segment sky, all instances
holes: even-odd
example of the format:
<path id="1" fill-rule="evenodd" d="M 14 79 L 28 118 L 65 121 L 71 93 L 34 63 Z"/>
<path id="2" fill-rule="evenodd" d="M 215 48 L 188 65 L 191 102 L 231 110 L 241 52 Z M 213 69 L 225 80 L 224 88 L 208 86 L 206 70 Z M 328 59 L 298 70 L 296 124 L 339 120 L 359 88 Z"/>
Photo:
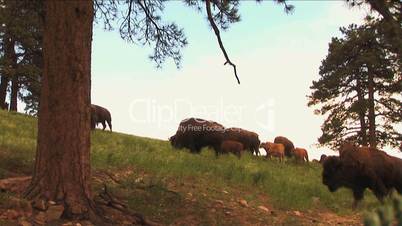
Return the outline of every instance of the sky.
<path id="1" fill-rule="evenodd" d="M 95 25 L 93 36 L 92 57 L 92 103 L 102 106 L 110 110 L 114 131 L 166 140 L 175 133 L 181 120 L 190 117 L 196 117 L 216 121 L 227 127 L 238 127 L 257 132 L 261 141 L 272 141 L 278 135 L 287 136 L 298 147 L 302 147 L 308 150 L 310 158 L 319 158 L 322 153 L 333 153 L 329 149 L 316 147 L 317 139 L 321 134 L 320 127 L 325 118 L 313 114 L 314 108 L 307 107 L 307 97 L 311 92 L 312 81 L 319 78 L 318 71 L 321 61 L 325 58 L 331 38 L 340 35 L 339 27 L 355 23 L 360 24 L 369 10 L 363 9 L 350 9 L 344 1 L 293 1 L 296 10 L 291 14 L 284 13 L 283 6 L 268 1 L 258 5 L 253 1 L 242 1 L 240 6 L 241 22 L 232 25 L 229 30 L 221 33 L 223 42 L 231 60 L 236 64 L 241 83 L 237 84 L 231 67 L 222 65 L 225 61 L 212 30 L 209 25 L 205 13 L 186 7 L 182 1 L 168 1 L 163 16 L 164 21 L 173 21 L 183 28 L 189 43 L 183 50 L 182 66 L 178 70 L 170 59 L 159 69 L 147 58 L 152 52 L 151 46 L 141 46 L 126 42 L 120 38 L 118 31 L 104 31 L 101 25 Z"/>

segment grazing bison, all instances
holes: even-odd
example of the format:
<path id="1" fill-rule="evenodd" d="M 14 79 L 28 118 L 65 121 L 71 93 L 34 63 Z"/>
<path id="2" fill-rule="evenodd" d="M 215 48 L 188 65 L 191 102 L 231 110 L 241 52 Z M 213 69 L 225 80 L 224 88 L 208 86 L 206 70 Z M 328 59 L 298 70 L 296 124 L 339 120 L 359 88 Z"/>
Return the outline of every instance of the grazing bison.
<path id="1" fill-rule="evenodd" d="M 230 153 L 235 154 L 239 158 L 241 157 L 241 153 L 244 149 L 244 145 L 242 143 L 235 141 L 230 140 L 226 140 L 221 143 L 220 150 L 221 153 L 226 154 Z"/>
<path id="2" fill-rule="evenodd" d="M 285 148 L 283 144 L 277 144 L 269 142 L 265 142 L 261 143 L 260 147 L 265 149 L 266 153 L 268 154 L 265 156 L 271 158 L 272 156 L 277 157 L 281 160 L 279 161 L 283 161 L 285 154 Z"/>
<path id="3" fill-rule="evenodd" d="M 169 138 L 171 145 L 176 148 L 188 148 L 191 152 L 195 153 L 199 153 L 203 147 L 211 147 L 218 153 L 220 149 L 221 143 L 223 139 L 223 135 L 224 127 L 220 124 L 216 122 L 206 120 L 197 118 L 190 118 L 182 120 L 176 133 L 176 134 Z"/>
<path id="4" fill-rule="evenodd" d="M 393 187 L 399 192 L 397 193 L 402 193 L 402 160 L 398 158 L 388 155 L 383 151 L 377 149 L 365 147 L 358 147 L 351 145 L 342 146 L 342 151 L 339 157 L 333 156 L 327 157 L 323 164 L 323 172 L 322 176 L 323 184 L 326 185 L 331 192 L 335 191 L 340 187 L 346 187 L 352 189 L 354 198 L 353 208 L 364 198 L 364 190 L 368 188 L 373 191 L 376 197 L 382 202 L 384 197 L 388 194 Z"/>
<path id="5" fill-rule="evenodd" d="M 106 126 L 106 121 L 108 125 L 111 132 L 112 131 L 111 116 L 110 112 L 106 109 L 102 107 L 97 105 L 91 104 L 91 129 L 95 129 L 98 123 L 102 123 L 103 127 L 103 130 L 105 130 Z"/>
<path id="6" fill-rule="evenodd" d="M 294 149 L 294 145 L 290 140 L 285 137 L 281 136 L 279 136 L 274 139 L 274 143 L 279 143 L 284 145 L 285 149 L 285 156 L 290 157 L 292 156 L 292 150 Z"/>
<path id="7" fill-rule="evenodd" d="M 323 164 L 323 163 L 328 156 L 324 154 L 322 154 L 320 158 L 319 163 Z"/>
<path id="8" fill-rule="evenodd" d="M 294 148 L 292 152 L 292 154 L 295 158 L 297 162 L 305 162 L 303 161 L 309 162 L 308 154 L 306 149 L 300 148 Z"/>
<path id="9" fill-rule="evenodd" d="M 6 102 L 4 102 L 4 104 L 0 106 L 0 108 L 4 110 L 8 110 L 9 108 L 9 104 Z"/>
<path id="10" fill-rule="evenodd" d="M 224 140 L 230 140 L 237 141 L 243 144 L 245 149 L 249 150 L 251 153 L 255 153 L 257 155 L 261 154 L 259 152 L 260 141 L 258 137 L 258 134 L 253 132 L 249 131 L 239 128 L 228 128 L 224 130 L 223 137 Z"/>

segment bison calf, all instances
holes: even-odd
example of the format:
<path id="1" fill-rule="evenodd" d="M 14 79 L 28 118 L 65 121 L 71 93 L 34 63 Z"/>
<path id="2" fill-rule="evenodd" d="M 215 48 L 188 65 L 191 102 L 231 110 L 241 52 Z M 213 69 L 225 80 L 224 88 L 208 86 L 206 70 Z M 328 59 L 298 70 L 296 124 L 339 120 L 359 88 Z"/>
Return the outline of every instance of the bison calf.
<path id="1" fill-rule="evenodd" d="M 267 154 L 266 156 L 270 158 L 273 157 L 271 156 L 277 157 L 281 160 L 279 161 L 283 161 L 285 154 L 285 148 L 283 144 L 279 144 L 268 142 L 264 142 L 266 143 L 261 143 L 260 147 L 265 149 L 265 150 Z"/>
<path id="2" fill-rule="evenodd" d="M 306 149 L 300 148 L 295 148 L 292 150 L 292 154 L 295 158 L 297 162 L 305 162 L 303 161 L 309 162 L 308 154 Z"/>
<path id="3" fill-rule="evenodd" d="M 91 129 L 95 129 L 98 123 L 102 123 L 103 127 L 103 130 L 105 130 L 106 126 L 106 121 L 108 125 L 111 132 L 112 131 L 111 116 L 110 112 L 106 109 L 97 105 L 93 105 L 92 103 L 91 108 Z"/>
<path id="4" fill-rule="evenodd" d="M 221 153 L 226 154 L 231 153 L 235 155 L 239 158 L 241 157 L 241 154 L 244 149 L 244 145 L 242 143 L 235 141 L 230 140 L 226 140 L 221 143 L 220 150 Z"/>

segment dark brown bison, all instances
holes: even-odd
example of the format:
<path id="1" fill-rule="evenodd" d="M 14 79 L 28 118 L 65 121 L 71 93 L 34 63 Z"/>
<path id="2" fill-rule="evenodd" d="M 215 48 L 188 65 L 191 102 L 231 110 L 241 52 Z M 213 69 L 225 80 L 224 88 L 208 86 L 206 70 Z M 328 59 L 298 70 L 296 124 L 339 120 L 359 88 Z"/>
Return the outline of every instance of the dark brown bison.
<path id="1" fill-rule="evenodd" d="M 226 154 L 231 153 L 235 155 L 239 158 L 241 157 L 241 154 L 244 149 L 244 145 L 242 143 L 235 141 L 230 140 L 226 140 L 222 142 L 220 147 L 220 151 L 222 154 Z"/>
<path id="2" fill-rule="evenodd" d="M 1 105 L 0 108 L 4 110 L 8 110 L 9 106 L 10 105 L 6 102 L 3 102 L 5 103 Z"/>
<path id="3" fill-rule="evenodd" d="M 274 139 L 274 143 L 279 143 L 284 145 L 285 149 L 285 156 L 290 157 L 292 156 L 292 151 L 294 148 L 294 144 L 287 138 L 282 136 L 278 136 Z"/>
<path id="4" fill-rule="evenodd" d="M 255 153 L 257 155 L 261 154 L 259 152 L 260 141 L 258 137 L 258 134 L 244 129 L 238 128 L 233 128 L 235 127 L 231 128 L 228 128 L 224 130 L 223 137 L 224 140 L 230 140 L 237 141 L 243 144 L 245 149 L 249 150 L 251 153 Z"/>
<path id="5" fill-rule="evenodd" d="M 91 104 L 91 129 L 95 129 L 98 123 L 102 123 L 103 127 L 103 130 L 105 130 L 106 126 L 106 121 L 108 125 L 111 132 L 112 131 L 111 116 L 110 112 L 106 109 L 102 107 L 97 105 Z"/>
<path id="6" fill-rule="evenodd" d="M 176 148 L 188 148 L 191 152 L 195 153 L 199 153 L 203 147 L 210 147 L 214 149 L 217 153 L 219 152 L 221 143 L 223 139 L 223 135 L 224 127 L 220 124 L 216 122 L 206 120 L 197 118 L 189 118 L 182 121 L 181 122 L 177 131 L 176 134 L 169 138 L 171 145 Z"/>
<path id="7" fill-rule="evenodd" d="M 306 149 L 302 148 L 295 148 L 292 150 L 292 154 L 295 158 L 297 162 L 309 162 L 308 153 Z"/>
<path id="8" fill-rule="evenodd" d="M 324 154 L 322 154 L 320 158 L 319 163 L 323 164 L 323 163 L 328 156 Z"/>
<path id="9" fill-rule="evenodd" d="M 332 193 L 341 187 L 346 187 L 352 189 L 354 198 L 353 208 L 357 206 L 358 202 L 362 200 L 364 196 L 364 190 L 368 188 L 373 191 L 376 197 L 382 202 L 384 197 L 394 188 L 400 193 L 402 192 L 402 160 L 398 158 L 388 155 L 383 151 L 377 149 L 365 147 L 359 147 L 349 145 L 343 146 L 339 157 L 335 156 L 331 156 L 327 157 L 323 164 L 323 172 L 322 176 L 323 184 L 327 186 Z"/>
<path id="10" fill-rule="evenodd" d="M 285 154 L 285 149 L 283 144 L 279 144 L 268 142 L 262 142 L 260 146 L 262 149 L 263 147 L 267 154 L 266 156 L 267 158 L 271 158 L 272 156 L 276 157 L 280 159 L 280 161 L 283 161 Z"/>

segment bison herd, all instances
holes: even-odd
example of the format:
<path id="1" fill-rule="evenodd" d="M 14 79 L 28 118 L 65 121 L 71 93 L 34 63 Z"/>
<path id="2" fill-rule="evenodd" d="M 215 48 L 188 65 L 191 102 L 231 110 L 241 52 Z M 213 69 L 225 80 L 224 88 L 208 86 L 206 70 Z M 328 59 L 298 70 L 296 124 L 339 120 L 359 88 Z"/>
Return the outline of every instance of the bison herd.
<path id="1" fill-rule="evenodd" d="M 399 193 L 402 194 L 402 160 L 387 154 L 383 151 L 374 148 L 364 147 L 359 147 L 349 143 L 346 143 L 339 148 L 339 156 L 327 156 L 323 154 L 318 162 L 322 165 L 323 169 L 322 176 L 322 183 L 328 187 L 329 191 L 334 192 L 341 187 L 345 187 L 352 190 L 354 199 L 353 208 L 363 199 L 365 188 L 371 189 L 379 201 L 383 202 L 384 197 L 388 195 L 393 188 Z M 256 155 L 260 155 L 259 148 L 263 148 L 267 153 L 266 158 L 278 157 L 281 162 L 287 157 L 293 157 L 298 162 L 309 162 L 307 149 L 295 147 L 293 143 L 285 137 L 281 136 L 276 137 L 273 142 L 260 142 L 259 137 L 257 133 L 240 128 L 226 128 L 219 123 L 198 118 L 189 118 L 180 122 L 177 132 L 169 138 L 170 143 L 173 147 L 178 149 L 187 148 L 193 153 L 200 153 L 202 148 L 207 147 L 211 148 L 215 151 L 216 155 L 232 153 L 240 158 L 244 150 Z M 102 123 L 104 131 L 107 123 L 112 132 L 111 116 L 110 112 L 105 108 L 95 105 L 91 105 L 91 128 L 94 129 L 98 123 Z"/>
<path id="2" fill-rule="evenodd" d="M 189 149 L 193 153 L 200 153 L 201 149 L 205 147 L 211 148 L 215 151 L 216 155 L 232 153 L 240 158 L 243 152 L 246 151 L 256 155 L 260 155 L 259 148 L 264 148 L 267 153 L 267 157 L 278 157 L 282 161 L 286 155 L 286 157 L 294 157 L 301 162 L 308 161 L 307 150 L 300 148 L 295 148 L 292 142 L 288 139 L 282 136 L 276 137 L 273 143 L 269 142 L 261 143 L 257 133 L 240 128 L 233 127 L 231 128 L 226 128 L 222 125 L 216 122 L 197 118 L 189 118 L 180 122 L 177 132 L 168 139 L 173 147 L 178 149 L 185 148 Z"/>

